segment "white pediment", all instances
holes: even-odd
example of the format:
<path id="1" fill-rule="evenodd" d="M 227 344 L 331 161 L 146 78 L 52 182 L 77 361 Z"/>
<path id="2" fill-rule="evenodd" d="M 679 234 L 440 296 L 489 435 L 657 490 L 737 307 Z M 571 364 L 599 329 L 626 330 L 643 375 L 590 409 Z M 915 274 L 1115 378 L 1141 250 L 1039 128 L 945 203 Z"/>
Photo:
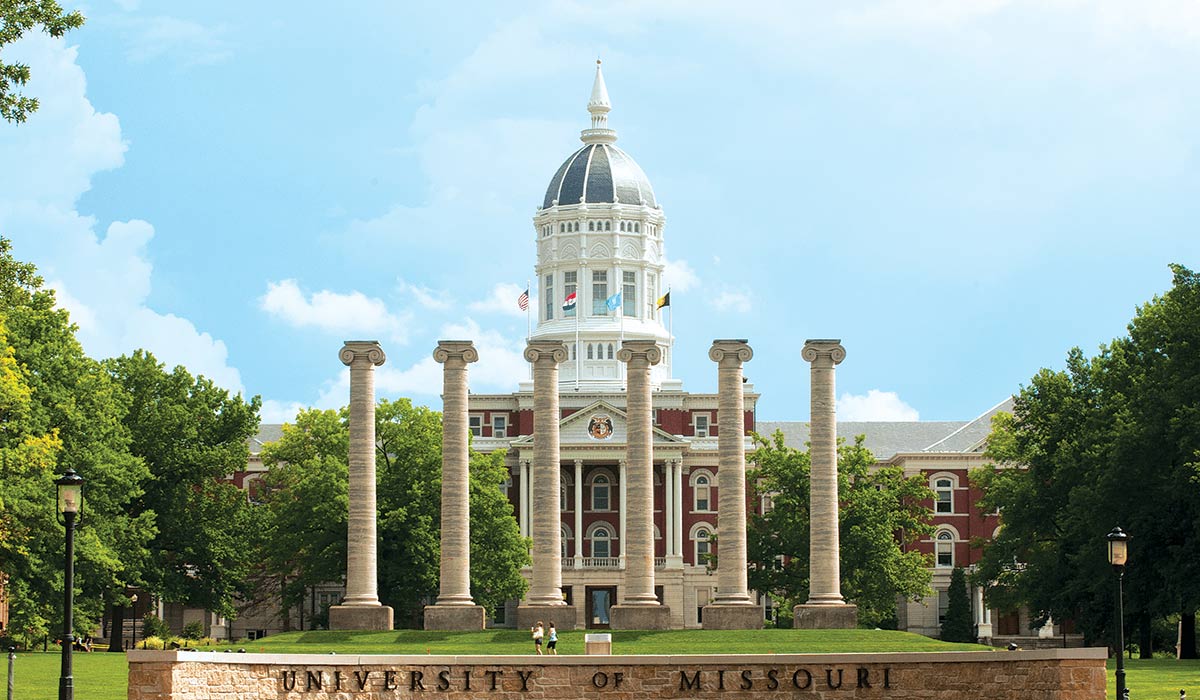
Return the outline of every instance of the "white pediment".
<path id="1" fill-rule="evenodd" d="M 604 401 L 600 400 L 560 420 L 560 447 L 573 446 L 624 446 L 628 438 L 628 420 L 625 412 Z M 687 444 L 686 440 L 672 435 L 658 428 L 653 428 L 654 445 L 674 445 L 681 446 Z M 513 447 L 533 444 L 533 435 L 526 435 L 512 442 Z"/>

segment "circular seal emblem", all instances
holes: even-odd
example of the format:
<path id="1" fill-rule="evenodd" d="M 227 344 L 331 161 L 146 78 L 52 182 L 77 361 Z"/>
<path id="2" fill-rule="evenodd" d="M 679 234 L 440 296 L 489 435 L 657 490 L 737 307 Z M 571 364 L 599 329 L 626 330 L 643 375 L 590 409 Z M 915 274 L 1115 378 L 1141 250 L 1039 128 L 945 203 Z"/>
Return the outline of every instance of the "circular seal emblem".
<path id="1" fill-rule="evenodd" d="M 611 437 L 613 432 L 613 424 L 610 416 L 601 414 L 591 416 L 588 425 L 588 433 L 591 438 L 598 440 L 605 440 Z"/>

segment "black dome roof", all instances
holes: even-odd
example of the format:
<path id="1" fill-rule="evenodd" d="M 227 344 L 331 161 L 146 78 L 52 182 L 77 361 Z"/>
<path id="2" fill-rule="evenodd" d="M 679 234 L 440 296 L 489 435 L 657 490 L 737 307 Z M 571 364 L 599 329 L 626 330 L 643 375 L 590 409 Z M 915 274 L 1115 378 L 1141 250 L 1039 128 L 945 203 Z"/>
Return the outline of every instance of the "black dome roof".
<path id="1" fill-rule="evenodd" d="M 645 174 L 630 156 L 614 145 L 607 143 L 595 143 L 586 145 L 568 157 L 552 178 L 544 198 L 543 209 L 556 205 L 572 205 L 582 203 L 615 203 L 645 205 L 654 208 L 658 207 L 653 191 Z"/>

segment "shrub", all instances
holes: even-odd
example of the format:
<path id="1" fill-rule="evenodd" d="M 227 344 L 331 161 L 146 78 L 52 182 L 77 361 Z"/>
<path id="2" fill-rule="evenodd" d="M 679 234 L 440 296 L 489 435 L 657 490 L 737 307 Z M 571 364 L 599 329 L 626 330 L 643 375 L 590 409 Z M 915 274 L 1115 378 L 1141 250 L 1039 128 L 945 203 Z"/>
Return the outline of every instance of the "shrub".
<path id="1" fill-rule="evenodd" d="M 948 594 L 949 598 L 947 610 L 941 628 L 941 640 L 951 642 L 976 642 L 965 573 L 962 567 L 955 567 L 952 573 Z"/>
<path id="2" fill-rule="evenodd" d="M 150 636 L 138 641 L 138 648 L 156 650 L 161 650 L 165 648 L 165 643 L 164 639 L 157 636 Z"/>
<path id="3" fill-rule="evenodd" d="M 200 640 L 204 635 L 204 629 L 202 621 L 195 620 L 184 625 L 181 636 L 185 639 L 190 640 Z"/>
<path id="4" fill-rule="evenodd" d="M 148 613 L 143 617 L 142 626 L 142 632 L 147 637 L 156 637 L 162 640 L 170 636 L 171 632 L 166 622 L 152 613 Z"/>

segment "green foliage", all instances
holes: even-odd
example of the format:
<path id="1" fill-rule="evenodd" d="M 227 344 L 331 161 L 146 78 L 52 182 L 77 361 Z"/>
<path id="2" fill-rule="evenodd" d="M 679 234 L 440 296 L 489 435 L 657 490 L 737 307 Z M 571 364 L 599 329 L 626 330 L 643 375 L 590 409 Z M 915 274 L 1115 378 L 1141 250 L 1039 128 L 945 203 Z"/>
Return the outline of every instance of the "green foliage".
<path id="1" fill-rule="evenodd" d="M 142 634 L 146 637 L 156 637 L 161 639 L 165 639 L 171 636 L 171 632 L 167 623 L 153 613 L 146 613 L 142 620 Z"/>
<path id="2" fill-rule="evenodd" d="M 254 559 L 254 552 L 246 545 L 247 535 L 253 528 L 253 515 L 243 492 L 221 479 L 245 467 L 248 457 L 247 440 L 257 432 L 259 397 L 246 401 L 179 366 L 168 372 L 149 352 L 140 351 L 104 362 L 106 368 L 124 391 L 128 408 L 122 420 L 132 437 L 130 449 L 151 470 L 144 492 L 132 508 L 135 513 L 155 513 L 157 530 L 151 542 L 149 564 L 144 568 L 143 583 L 168 600 L 233 616 L 235 596 L 242 593 Z"/>
<path id="3" fill-rule="evenodd" d="M 182 638 L 193 641 L 202 639 L 204 636 L 204 626 L 202 622 L 198 620 L 194 620 L 184 625 L 181 635 Z"/>
<path id="4" fill-rule="evenodd" d="M 283 591 L 283 620 L 289 608 L 299 604 L 310 586 L 343 578 L 346 564 L 348 455 L 348 414 L 343 412 L 309 410 L 299 413 L 295 425 L 285 425 L 281 440 L 265 446 L 261 457 L 269 469 L 260 498 L 265 510 L 258 547 L 261 555 L 264 590 Z M 440 559 L 441 414 L 401 399 L 380 402 L 376 408 L 379 592 L 382 603 L 393 606 L 398 626 L 419 626 L 424 605 L 432 601 L 438 593 Z M 477 602 L 490 610 L 509 599 L 523 595 L 526 585 L 519 572 L 529 561 L 527 540 L 521 537 L 511 507 L 500 488 L 506 478 L 502 454 L 482 455 L 472 452 L 470 477 L 471 541 L 471 587 Z"/>
<path id="5" fill-rule="evenodd" d="M 348 482 L 347 462 L 349 439 L 345 416 L 336 411 L 311 409 L 300 412 L 294 424 L 284 424 L 281 440 L 264 445 L 261 455 L 264 465 L 269 468 L 257 497 L 265 510 L 256 544 L 262 564 L 261 570 L 274 592 L 281 591 L 282 619 L 290 619 L 290 609 L 302 603 L 307 589 L 319 583 L 343 580 L 347 556 Z"/>
<path id="6" fill-rule="evenodd" d="M 0 408 L 5 414 L 0 439 L 0 567 L 10 578 L 11 623 L 18 635 L 34 639 L 57 627 L 61 618 L 63 529 L 56 521 L 53 479 L 69 464 L 84 478 L 84 507 L 76 538 L 76 619 L 81 630 L 93 626 L 101 615 L 105 591 L 124 588 L 125 580 L 137 575 L 147 555 L 146 543 L 154 529 L 154 514 L 131 514 L 131 503 L 140 496 L 148 473 L 142 462 L 128 452 L 131 436 L 121 420 L 128 406 L 122 393 L 99 364 L 84 354 L 66 311 L 56 307 L 53 291 L 46 289 L 33 266 L 13 259 L 9 240 L 0 238 L 0 308 L 7 334 L 0 344 Z"/>
<path id="7" fill-rule="evenodd" d="M 966 577 L 963 567 L 955 567 L 952 572 L 948 593 L 949 598 L 947 610 L 941 628 L 941 640 L 951 642 L 972 642 L 976 640 L 973 623 Z"/>
<path id="8" fill-rule="evenodd" d="M 1125 610 L 1150 644 L 1150 620 L 1173 614 L 1192 615 L 1200 604 L 1200 493 L 1197 487 L 1200 458 L 1200 276 L 1176 264 L 1172 289 L 1139 308 L 1126 336 L 1115 339 L 1090 360 L 1077 348 L 1069 351 L 1064 371 L 1040 370 L 1016 397 L 1014 415 L 996 417 L 988 451 L 999 466 L 985 467 L 974 477 L 985 490 L 984 508 L 1002 508 L 1005 526 L 984 551 L 977 578 L 993 583 L 988 600 L 1002 608 L 1025 604 L 1044 616 L 1074 617 L 1090 643 L 1110 639 L 1116 585 L 1105 557 L 1105 534 L 1118 524 L 1133 535 L 1130 564 L 1126 569 Z"/>
<path id="9" fill-rule="evenodd" d="M 61 37 L 66 31 L 82 26 L 85 17 L 77 11 L 67 13 L 53 0 L 6 0 L 0 4 L 0 54 L 4 46 L 14 42 L 31 29 L 38 27 L 53 37 Z M 28 65 L 18 63 L 6 64 L 0 60 L 0 116 L 9 121 L 19 123 L 25 121 L 27 115 L 38 108 L 38 99 L 28 98 L 17 92 L 13 88 L 24 86 L 31 76 Z"/>
<path id="10" fill-rule="evenodd" d="M 471 457 L 470 486 L 471 534 L 471 592 L 476 603 L 486 608 L 489 614 L 508 600 L 523 598 L 529 584 L 520 574 L 520 569 L 532 563 L 528 538 L 522 537 L 511 505 L 504 491 L 508 475 L 503 452 L 499 451 L 486 455 L 472 451 Z"/>
<path id="11" fill-rule="evenodd" d="M 900 467 L 873 468 L 874 457 L 862 444 L 862 435 L 852 444 L 838 443 L 841 573 L 843 594 L 858 605 L 860 625 L 873 627 L 894 618 L 897 597 L 917 599 L 928 593 L 930 576 L 925 555 L 902 548 L 931 533 L 931 510 L 920 504 L 933 498 L 928 486 L 919 476 L 905 478 Z M 784 445 L 782 432 L 766 438 L 755 434 L 756 450 L 747 459 L 755 465 L 747 472 L 753 500 L 768 494 L 773 506 L 766 512 L 749 514 L 747 543 L 750 587 L 769 592 L 785 603 L 785 608 L 808 599 L 809 539 L 809 454 Z"/>

